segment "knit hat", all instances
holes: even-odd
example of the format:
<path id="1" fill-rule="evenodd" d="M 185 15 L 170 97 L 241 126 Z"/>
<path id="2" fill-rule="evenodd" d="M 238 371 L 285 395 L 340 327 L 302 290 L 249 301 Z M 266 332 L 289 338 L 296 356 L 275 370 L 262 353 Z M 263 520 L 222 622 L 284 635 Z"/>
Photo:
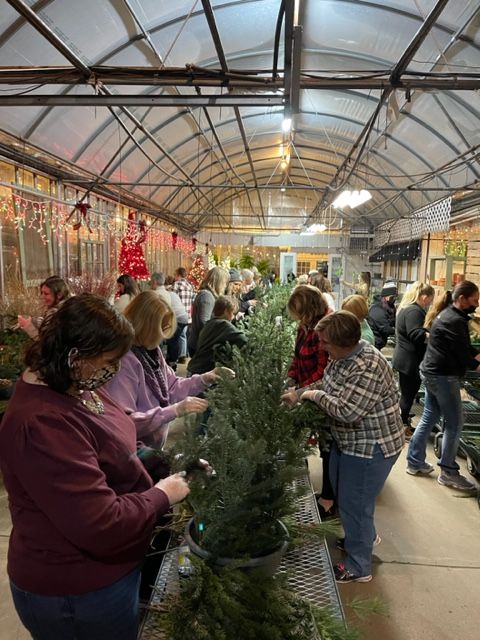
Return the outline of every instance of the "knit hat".
<path id="1" fill-rule="evenodd" d="M 398 293 L 397 287 L 395 283 L 393 282 L 386 282 L 384 284 L 380 295 L 383 297 L 392 296 L 396 296 Z"/>
<path id="2" fill-rule="evenodd" d="M 235 282 L 242 282 L 242 278 L 241 274 L 239 270 L 234 268 L 230 268 L 232 269 L 229 269 L 229 281 L 230 283 Z"/>

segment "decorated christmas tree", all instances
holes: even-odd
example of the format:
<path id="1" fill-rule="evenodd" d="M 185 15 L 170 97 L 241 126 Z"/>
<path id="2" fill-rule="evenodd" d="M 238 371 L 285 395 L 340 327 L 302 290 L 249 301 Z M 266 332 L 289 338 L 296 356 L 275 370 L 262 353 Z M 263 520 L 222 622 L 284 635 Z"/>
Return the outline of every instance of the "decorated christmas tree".
<path id="1" fill-rule="evenodd" d="M 145 260 L 142 246 L 146 239 L 146 235 L 147 231 L 145 222 L 141 221 L 137 224 L 134 212 L 130 212 L 128 216 L 127 228 L 124 236 L 121 241 L 121 248 L 119 258 L 119 269 L 120 273 L 130 275 L 137 280 L 147 280 L 151 277 L 147 266 Z"/>
<path id="2" fill-rule="evenodd" d="M 194 286 L 197 290 L 206 275 L 208 270 L 205 266 L 204 259 L 202 255 L 197 255 L 194 260 L 191 268 L 188 274 L 187 278 L 190 283 Z"/>

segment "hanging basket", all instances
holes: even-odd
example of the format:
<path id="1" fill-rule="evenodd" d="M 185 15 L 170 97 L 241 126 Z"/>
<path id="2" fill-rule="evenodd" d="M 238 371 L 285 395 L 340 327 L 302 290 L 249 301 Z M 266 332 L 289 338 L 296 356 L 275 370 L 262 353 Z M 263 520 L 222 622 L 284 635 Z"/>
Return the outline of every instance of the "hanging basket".
<path id="1" fill-rule="evenodd" d="M 271 577 L 276 573 L 280 565 L 282 558 L 285 554 L 288 548 L 289 542 L 289 533 L 283 522 L 277 519 L 277 526 L 284 534 L 284 539 L 278 544 L 276 549 L 267 554 L 258 557 L 242 558 L 232 558 L 216 556 L 210 552 L 201 547 L 196 540 L 196 529 L 193 517 L 187 524 L 185 530 L 185 540 L 192 553 L 201 558 L 218 567 L 224 567 L 233 564 L 240 569 L 247 572 L 252 571 L 260 572 L 264 576 Z"/>

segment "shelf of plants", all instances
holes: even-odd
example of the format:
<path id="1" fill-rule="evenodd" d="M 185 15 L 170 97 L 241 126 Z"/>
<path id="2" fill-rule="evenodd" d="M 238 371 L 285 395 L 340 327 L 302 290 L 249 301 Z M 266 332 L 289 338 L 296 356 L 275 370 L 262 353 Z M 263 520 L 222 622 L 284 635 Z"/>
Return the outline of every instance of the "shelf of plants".
<path id="1" fill-rule="evenodd" d="M 283 558 L 277 574 L 286 575 L 289 588 L 298 595 L 320 608 L 328 610 L 334 617 L 343 622 L 344 615 L 334 576 L 329 552 L 325 542 L 318 541 L 290 549 Z M 178 559 L 178 548 L 166 552 L 154 586 L 150 603 L 152 610 L 159 610 L 166 596 L 178 593 L 182 581 L 187 579 L 179 576 Z M 295 482 L 308 489 L 306 494 L 298 498 L 295 519 L 300 524 L 318 524 L 320 519 L 314 494 L 307 475 Z M 159 628 L 155 611 L 146 613 L 139 635 L 139 640 L 166 640 L 163 630 Z"/>

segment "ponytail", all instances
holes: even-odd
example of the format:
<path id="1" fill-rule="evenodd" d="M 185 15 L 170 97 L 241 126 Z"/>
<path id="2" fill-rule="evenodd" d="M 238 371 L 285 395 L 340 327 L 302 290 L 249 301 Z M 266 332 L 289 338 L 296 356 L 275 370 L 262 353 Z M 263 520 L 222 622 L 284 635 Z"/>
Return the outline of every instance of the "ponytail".
<path id="1" fill-rule="evenodd" d="M 431 285 L 418 281 L 414 282 L 403 296 L 401 301 L 396 310 L 398 310 L 414 303 L 417 302 L 422 295 L 430 296 L 434 296 L 435 291 Z"/>
<path id="2" fill-rule="evenodd" d="M 424 327 L 429 330 L 431 327 L 434 320 L 439 313 L 444 309 L 452 304 L 452 292 L 448 290 L 433 303 L 425 318 Z"/>

